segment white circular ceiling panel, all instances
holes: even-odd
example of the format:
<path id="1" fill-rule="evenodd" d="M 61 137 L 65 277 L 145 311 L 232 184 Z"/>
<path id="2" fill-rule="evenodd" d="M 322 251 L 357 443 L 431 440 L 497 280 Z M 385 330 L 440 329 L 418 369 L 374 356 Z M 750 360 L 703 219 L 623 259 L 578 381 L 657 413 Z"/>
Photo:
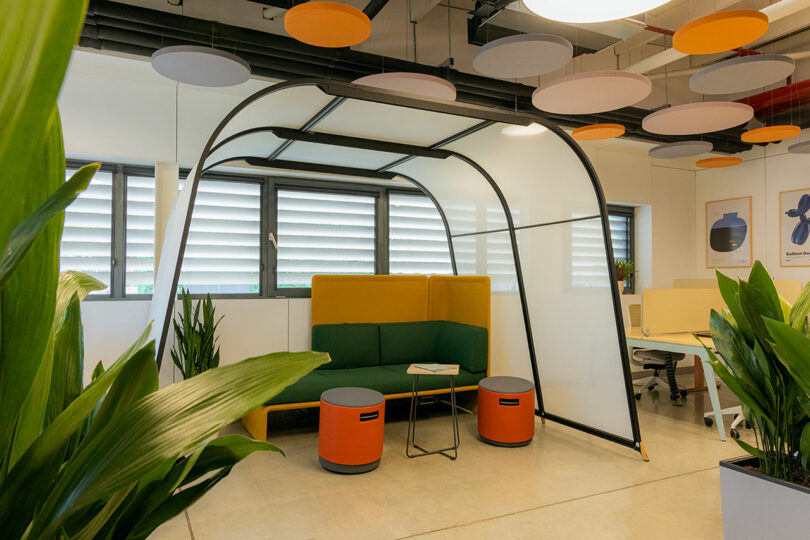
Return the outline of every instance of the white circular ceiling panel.
<path id="1" fill-rule="evenodd" d="M 810 141 L 806 141 L 793 144 L 788 147 L 788 152 L 798 154 L 806 154 L 810 153 Z"/>
<path id="2" fill-rule="evenodd" d="M 690 88 L 695 92 L 705 94 L 728 94 L 747 91 L 765 87 L 784 80 L 794 72 L 795 66 L 793 59 L 787 56 L 774 54 L 755 55 L 736 57 L 707 67 L 694 74 L 690 79 Z"/>
<path id="3" fill-rule="evenodd" d="M 648 153 L 650 158 L 665 159 L 675 159 L 696 156 L 713 151 L 713 143 L 705 141 L 681 141 L 670 143 L 662 144 L 650 149 Z"/>
<path id="4" fill-rule="evenodd" d="M 456 97 L 456 89 L 453 84 L 439 77 L 420 73 L 402 72 L 387 72 L 362 77 L 353 81 L 354 84 L 401 92 L 428 98 L 453 101 Z"/>
<path id="5" fill-rule="evenodd" d="M 492 77 L 513 79 L 537 76 L 554 71 L 566 65 L 573 57 L 573 45 L 565 38 L 549 34 L 519 34 L 495 40 L 484 45 L 477 49 L 473 58 L 473 66 L 475 70 L 484 75 Z"/>
<path id="6" fill-rule="evenodd" d="M 621 71 L 604 70 L 584 72 L 565 76 L 538 87 L 532 94 L 532 102 L 535 107 L 544 111 L 561 114 L 594 114 L 618 109 L 635 104 L 648 96 L 652 88 L 652 82 L 643 75 Z"/>
<path id="7" fill-rule="evenodd" d="M 670 0 L 523 0 L 524 5 L 531 11 L 544 18 L 569 23 L 587 23 L 611 21 L 640 14 L 665 4 Z"/>
<path id="8" fill-rule="evenodd" d="M 250 66 L 246 61 L 231 53 L 210 47 L 181 45 L 165 47 L 154 52 L 151 58 L 151 63 L 155 71 L 172 80 L 183 83 L 208 87 L 220 87 L 233 86 L 246 82 L 250 77 Z"/>
<path id="9" fill-rule="evenodd" d="M 646 116 L 642 122 L 643 129 L 651 133 L 667 135 L 689 135 L 719 131 L 737 126 L 746 123 L 753 117 L 754 109 L 748 105 L 735 102 L 721 102 L 713 101 L 692 103 L 674 106 L 654 112 Z"/>

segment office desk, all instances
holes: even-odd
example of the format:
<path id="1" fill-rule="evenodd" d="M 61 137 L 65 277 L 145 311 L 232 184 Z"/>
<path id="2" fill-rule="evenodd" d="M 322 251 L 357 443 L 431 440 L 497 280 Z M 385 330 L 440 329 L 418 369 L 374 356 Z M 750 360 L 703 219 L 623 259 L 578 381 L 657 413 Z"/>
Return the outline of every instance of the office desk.
<path id="1" fill-rule="evenodd" d="M 701 343 L 690 333 L 656 334 L 644 336 L 640 328 L 625 328 L 627 345 L 636 348 L 645 348 L 694 355 L 700 358 L 703 368 L 703 372 L 710 398 L 713 413 L 720 440 L 726 440 L 724 423 L 712 367 L 710 367 L 708 354 Z M 712 350 L 714 345 L 710 337 L 700 337 L 704 344 Z"/>

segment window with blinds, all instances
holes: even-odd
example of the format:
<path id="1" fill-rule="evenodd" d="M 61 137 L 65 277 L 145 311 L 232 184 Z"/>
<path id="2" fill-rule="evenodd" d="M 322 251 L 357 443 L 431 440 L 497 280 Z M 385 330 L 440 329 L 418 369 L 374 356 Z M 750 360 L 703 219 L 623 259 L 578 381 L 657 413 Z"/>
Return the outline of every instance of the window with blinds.
<path id="1" fill-rule="evenodd" d="M 310 288 L 312 276 L 316 274 L 375 274 L 375 197 L 371 196 L 279 188 L 277 192 L 277 241 L 276 288 L 281 289 Z"/>
<path id="2" fill-rule="evenodd" d="M 89 185 L 65 211 L 64 227 L 60 251 L 60 271 L 73 270 L 89 274 L 109 286 L 102 291 L 95 291 L 90 294 L 110 294 L 110 289 L 112 250 L 112 196 L 113 176 L 112 172 L 99 170 L 94 176 Z M 66 172 L 66 180 L 77 170 L 68 168 Z"/>
<path id="3" fill-rule="evenodd" d="M 572 263 L 572 287 L 608 287 L 608 270 L 605 264 L 605 250 L 602 229 L 601 219 L 594 218 L 571 223 L 572 245 L 571 251 Z M 633 220 L 634 212 L 632 207 L 623 207 L 611 206 L 608 213 L 610 228 L 611 242 L 615 258 L 620 259 L 633 260 Z M 633 293 L 632 276 L 624 290 Z"/>
<path id="4" fill-rule="evenodd" d="M 440 215 L 432 201 L 427 196 L 392 193 L 389 196 L 389 274 L 453 274 L 445 227 Z"/>
<path id="5" fill-rule="evenodd" d="M 129 295 L 140 294 L 153 294 L 153 284 L 155 240 L 155 179 L 148 176 L 126 175 L 126 221 L 125 264 L 125 294 Z"/>
<path id="6" fill-rule="evenodd" d="M 261 187 L 259 183 L 227 180 L 200 179 L 182 265 L 179 284 L 195 294 L 258 294 L 260 290 L 260 275 Z"/>

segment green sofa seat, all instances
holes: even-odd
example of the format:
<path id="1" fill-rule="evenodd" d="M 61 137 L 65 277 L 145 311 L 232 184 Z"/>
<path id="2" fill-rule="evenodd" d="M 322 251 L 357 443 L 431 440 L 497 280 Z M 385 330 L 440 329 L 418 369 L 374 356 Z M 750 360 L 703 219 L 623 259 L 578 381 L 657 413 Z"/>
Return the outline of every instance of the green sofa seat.
<path id="1" fill-rule="evenodd" d="M 411 363 L 434 363 L 459 364 L 460 370 L 454 381 L 456 387 L 473 386 L 486 376 L 488 361 L 488 336 L 485 328 L 446 321 L 417 321 L 405 323 L 379 323 L 317 325 L 312 328 L 312 351 L 329 352 L 334 357 L 331 362 L 320 367 L 284 390 L 270 401 L 266 405 L 292 404 L 318 401 L 323 392 L 332 388 L 350 386 L 369 388 L 387 395 L 411 392 L 413 379 L 405 372 Z M 449 388 L 450 381 L 447 375 L 427 375 L 419 378 L 419 391 Z"/>

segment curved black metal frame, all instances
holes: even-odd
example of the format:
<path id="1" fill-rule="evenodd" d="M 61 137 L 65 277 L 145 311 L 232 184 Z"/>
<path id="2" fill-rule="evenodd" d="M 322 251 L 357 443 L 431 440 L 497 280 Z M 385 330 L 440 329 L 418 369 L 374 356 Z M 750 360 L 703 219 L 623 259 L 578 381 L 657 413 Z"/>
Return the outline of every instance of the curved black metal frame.
<path id="1" fill-rule="evenodd" d="M 533 376 L 538 399 L 538 415 L 629 447 L 641 452 L 641 439 L 624 334 L 618 289 L 613 284 L 611 290 L 623 373 L 633 436 L 631 440 L 546 412 L 543 403 L 536 355 L 513 218 L 507 202 L 495 179 L 482 167 L 469 157 L 451 150 L 436 151 L 446 145 L 496 122 L 501 122 L 525 126 L 535 122 L 545 126 L 566 142 L 584 166 L 592 183 L 599 207 L 609 275 L 612 284 L 616 283 L 607 210 L 604 194 L 593 166 L 584 152 L 567 133 L 543 116 L 511 113 L 475 106 L 428 99 L 418 99 L 404 93 L 371 89 L 347 83 L 314 79 L 299 79 L 276 84 L 251 95 L 229 112 L 212 133 L 203 149 L 192 180 L 191 192 L 172 282 L 172 292 L 177 290 L 192 213 L 201 174 L 217 165 L 247 158 L 231 157 L 205 167 L 205 161 L 212 152 L 230 141 L 247 134 L 265 130 L 278 132 L 279 128 L 257 127 L 234 134 L 215 144 L 217 137 L 233 118 L 250 104 L 267 95 L 281 90 L 303 86 L 316 86 L 326 94 L 335 97 L 311 119 L 298 130 L 284 129 L 286 134 L 298 133 L 303 140 L 311 128 L 348 98 L 425 110 L 483 120 L 467 130 L 427 147 L 419 147 L 419 155 L 441 159 L 452 157 L 460 160 L 472 167 L 487 181 L 495 192 L 504 210 L 511 242 Z M 440 213 L 446 230 L 454 274 L 457 270 L 450 228 L 442 207 L 428 189 L 417 180 L 392 169 L 416 155 L 407 156 L 377 170 L 352 169 L 371 177 L 400 177 L 414 184 L 430 198 Z M 169 294 L 157 354 L 158 366 L 163 356 L 176 294 Z M 269 156 L 263 165 L 270 166 L 292 163 L 276 159 L 294 140 L 289 138 Z M 376 141 L 342 136 L 339 145 L 363 144 L 365 148 Z M 316 172 L 318 167 L 334 167 L 315 164 L 299 164 Z M 393 143 L 377 141 L 380 147 L 390 148 Z M 329 141 L 328 137 L 318 136 L 319 141 Z M 400 145 L 404 151 L 411 145 Z"/>

